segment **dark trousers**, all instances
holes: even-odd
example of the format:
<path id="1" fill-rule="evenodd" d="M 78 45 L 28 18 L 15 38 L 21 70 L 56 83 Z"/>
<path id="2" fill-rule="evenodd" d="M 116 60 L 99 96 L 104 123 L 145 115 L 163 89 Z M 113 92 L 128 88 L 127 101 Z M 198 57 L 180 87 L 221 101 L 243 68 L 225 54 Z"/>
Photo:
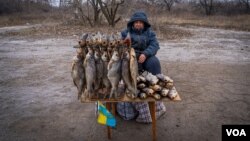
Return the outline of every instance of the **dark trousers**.
<path id="1" fill-rule="evenodd" d="M 140 71 L 141 71 L 145 70 L 152 73 L 153 75 L 160 74 L 161 72 L 161 67 L 159 59 L 155 56 L 150 56 L 152 57 L 147 58 L 144 63 L 140 64 L 142 63 L 138 63 L 139 72 Z"/>

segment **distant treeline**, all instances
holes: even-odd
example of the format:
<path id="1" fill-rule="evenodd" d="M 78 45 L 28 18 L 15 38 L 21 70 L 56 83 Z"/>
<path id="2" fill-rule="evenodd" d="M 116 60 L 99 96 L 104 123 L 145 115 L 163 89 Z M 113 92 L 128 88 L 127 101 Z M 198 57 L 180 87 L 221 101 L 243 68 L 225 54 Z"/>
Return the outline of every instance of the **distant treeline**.
<path id="1" fill-rule="evenodd" d="M 79 5 L 84 7 L 88 6 L 93 8 L 93 4 L 95 5 L 100 9 L 100 6 L 97 6 L 99 2 L 100 3 L 112 3 L 114 2 L 119 3 L 123 3 L 120 7 L 118 12 L 128 10 L 126 13 L 138 9 L 142 9 L 146 10 L 150 9 L 154 9 L 154 11 L 163 12 L 176 12 L 185 11 L 194 12 L 207 15 L 218 14 L 235 14 L 250 13 L 250 0 L 0 0 L 0 14 L 6 14 L 20 12 L 33 12 L 37 11 L 42 12 L 48 12 L 52 9 L 57 9 L 59 8 L 51 5 L 57 5 L 63 7 L 76 7 L 76 3 Z"/>
<path id="2" fill-rule="evenodd" d="M 50 4 L 49 0 L 0 0 L 0 15 L 5 14 L 22 13 L 42 12 L 48 12 L 53 8 Z"/>
<path id="3" fill-rule="evenodd" d="M 175 14 L 181 15 L 187 13 L 191 13 L 195 15 L 207 16 L 214 15 L 224 15 L 226 16 L 231 15 L 246 14 L 250 14 L 250 0 L 0 0 L 0 15 L 13 14 L 13 13 L 36 14 L 39 16 L 40 12 L 47 13 L 61 13 L 62 16 L 68 15 L 75 21 L 82 23 L 88 24 L 92 27 L 103 23 L 103 21 L 107 22 L 111 26 L 113 26 L 122 19 L 127 19 L 134 11 L 139 10 L 143 10 L 147 12 L 152 18 L 156 15 L 167 14 Z M 68 17 L 65 19 L 69 19 Z"/>

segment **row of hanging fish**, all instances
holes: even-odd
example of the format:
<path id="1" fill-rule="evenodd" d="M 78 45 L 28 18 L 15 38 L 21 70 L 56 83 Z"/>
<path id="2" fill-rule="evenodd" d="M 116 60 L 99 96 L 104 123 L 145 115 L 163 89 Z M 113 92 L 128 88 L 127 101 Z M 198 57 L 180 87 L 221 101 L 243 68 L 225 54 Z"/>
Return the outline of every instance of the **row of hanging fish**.
<path id="1" fill-rule="evenodd" d="M 103 33 L 98 32 L 96 33 L 87 33 L 82 35 L 77 45 L 73 47 L 77 49 L 77 54 L 73 59 L 71 75 L 74 83 L 77 88 L 78 92 L 78 100 L 83 96 L 85 98 L 91 98 L 95 96 L 98 98 L 100 93 L 99 92 L 101 89 L 106 94 L 103 98 L 115 98 L 115 99 L 119 97 L 118 88 L 121 81 L 125 84 L 125 92 L 129 97 L 134 99 L 136 98 L 145 99 L 148 97 L 152 97 L 159 101 L 163 97 L 168 97 L 173 100 L 178 94 L 173 84 L 173 80 L 167 76 L 161 74 L 153 75 L 146 71 L 139 75 L 138 72 L 138 66 L 136 57 L 135 52 L 130 43 L 124 41 L 120 33 L 114 33 L 110 35 Z M 130 38 L 130 34 L 128 34 L 126 38 Z"/>
<path id="2" fill-rule="evenodd" d="M 114 33 L 110 35 L 103 33 L 98 32 L 96 33 L 87 33 L 82 35 L 78 45 L 74 46 L 77 50 L 77 55 L 73 59 L 72 70 L 71 74 L 74 83 L 78 90 L 78 99 L 82 98 L 82 94 L 85 98 L 92 98 L 96 93 L 98 98 L 99 89 L 105 90 L 109 98 L 118 98 L 118 91 L 119 81 L 123 80 L 127 88 L 131 93 L 133 98 L 137 98 L 136 80 L 138 73 L 137 61 L 135 55 L 134 49 L 130 47 L 130 45 L 124 42 L 120 33 Z M 129 35 L 125 38 L 130 38 L 130 33 Z"/>

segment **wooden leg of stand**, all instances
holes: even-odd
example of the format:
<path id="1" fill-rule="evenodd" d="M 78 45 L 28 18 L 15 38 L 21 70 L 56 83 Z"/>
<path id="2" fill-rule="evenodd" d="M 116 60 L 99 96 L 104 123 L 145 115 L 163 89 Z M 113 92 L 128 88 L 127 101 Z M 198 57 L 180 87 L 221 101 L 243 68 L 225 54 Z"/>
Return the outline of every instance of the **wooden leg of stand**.
<path id="1" fill-rule="evenodd" d="M 153 141 L 156 141 L 156 111 L 155 102 L 149 102 L 149 106 L 152 119 L 152 129 Z"/>
<path id="2" fill-rule="evenodd" d="M 114 102 L 112 102 L 112 113 L 115 117 L 116 115 L 116 103 Z"/>
<path id="3" fill-rule="evenodd" d="M 111 127 L 107 126 L 108 139 L 111 139 Z M 106 107 L 110 112 L 111 108 L 111 103 L 107 102 L 106 105 Z"/>

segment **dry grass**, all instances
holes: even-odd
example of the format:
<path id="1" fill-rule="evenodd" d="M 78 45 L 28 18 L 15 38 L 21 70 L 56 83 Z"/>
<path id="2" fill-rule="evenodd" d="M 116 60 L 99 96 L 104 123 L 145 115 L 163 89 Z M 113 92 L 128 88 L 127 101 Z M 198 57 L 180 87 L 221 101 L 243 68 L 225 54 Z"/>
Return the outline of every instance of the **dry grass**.
<path id="1" fill-rule="evenodd" d="M 0 18 L 0 27 L 8 26 L 21 25 L 28 24 L 26 23 L 33 24 L 41 24 L 51 22 L 58 22 L 61 18 L 62 17 L 59 13 L 55 13 L 51 14 L 52 13 L 41 13 L 33 12 L 35 13 L 26 14 L 22 13 L 18 13 L 9 15 L 1 15 Z"/>
<path id="2" fill-rule="evenodd" d="M 239 30 L 246 31 L 250 31 L 250 15 L 245 14 L 247 15 L 228 16 L 221 16 L 217 15 L 211 16 L 198 16 L 193 14 L 187 13 L 188 14 L 178 15 L 168 15 L 162 16 L 159 18 L 158 19 L 160 24 L 180 25 L 183 26 L 190 25 L 206 27 L 211 27 L 227 29 Z"/>
<path id="3" fill-rule="evenodd" d="M 14 31 L 3 33 L 7 36 L 18 36 L 37 37 L 46 37 L 65 36 L 73 36 L 77 35 L 78 36 L 82 34 L 83 33 L 89 33 L 99 31 L 106 33 L 110 33 L 118 31 L 120 31 L 118 27 L 114 28 L 112 28 L 108 26 L 104 26 L 92 28 L 90 26 L 74 25 L 67 25 L 59 23 L 55 23 L 53 24 L 49 24 L 37 27 L 27 28 L 29 29 L 24 29 L 20 31 Z"/>
<path id="4" fill-rule="evenodd" d="M 35 38 L 48 37 L 53 37 L 72 36 L 79 36 L 83 33 L 88 33 L 100 31 L 104 33 L 106 33 L 110 34 L 114 32 L 120 31 L 126 27 L 126 23 L 121 23 L 114 28 L 112 28 L 108 26 L 103 26 L 92 28 L 88 26 L 73 25 L 55 24 L 50 24 L 37 27 L 27 28 L 29 29 L 24 29 L 20 31 L 13 31 L 4 33 L 6 37 L 7 36 L 22 36 Z M 179 39 L 193 35 L 189 31 L 185 31 L 177 28 L 171 28 L 167 25 L 168 26 L 160 26 L 160 30 L 156 29 L 157 38 L 160 40 L 168 40 Z"/>

